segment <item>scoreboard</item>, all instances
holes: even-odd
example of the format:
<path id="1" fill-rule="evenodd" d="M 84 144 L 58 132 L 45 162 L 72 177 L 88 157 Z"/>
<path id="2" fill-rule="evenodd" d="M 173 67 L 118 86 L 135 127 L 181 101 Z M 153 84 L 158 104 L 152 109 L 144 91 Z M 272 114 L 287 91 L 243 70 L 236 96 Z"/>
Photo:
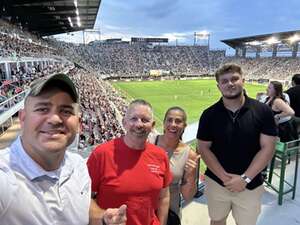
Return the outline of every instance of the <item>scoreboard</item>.
<path id="1" fill-rule="evenodd" d="M 168 38 L 152 38 L 136 37 L 132 37 L 131 40 L 131 42 L 136 43 L 168 43 Z"/>

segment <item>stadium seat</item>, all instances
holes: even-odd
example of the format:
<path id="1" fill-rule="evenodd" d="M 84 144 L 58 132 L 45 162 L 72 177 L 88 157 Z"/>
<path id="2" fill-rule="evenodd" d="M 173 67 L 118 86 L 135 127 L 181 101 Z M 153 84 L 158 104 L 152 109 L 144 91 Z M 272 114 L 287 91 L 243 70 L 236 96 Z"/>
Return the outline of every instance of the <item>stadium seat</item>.
<path id="1" fill-rule="evenodd" d="M 292 192 L 292 199 L 294 199 L 296 190 L 297 178 L 298 165 L 300 146 L 300 139 L 292 141 L 283 143 L 278 141 L 275 148 L 275 152 L 270 164 L 269 171 L 269 175 L 267 180 L 264 182 L 278 194 L 278 204 L 282 206 L 283 195 L 287 194 Z M 292 182 L 288 181 L 288 177 L 286 176 L 287 162 L 289 157 L 295 157 L 295 166 L 294 170 L 290 170 L 293 177 Z M 275 161 L 277 160 L 280 162 L 279 167 L 279 173 L 275 172 Z M 274 174 L 280 180 L 274 183 L 273 176 Z"/>

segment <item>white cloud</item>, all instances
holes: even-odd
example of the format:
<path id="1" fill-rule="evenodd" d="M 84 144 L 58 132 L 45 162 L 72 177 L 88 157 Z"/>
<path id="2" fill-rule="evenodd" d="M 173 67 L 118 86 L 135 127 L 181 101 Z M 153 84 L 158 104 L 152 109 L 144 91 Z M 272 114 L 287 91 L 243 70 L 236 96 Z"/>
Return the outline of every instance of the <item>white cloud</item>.
<path id="1" fill-rule="evenodd" d="M 211 33 L 210 38 L 212 48 L 215 47 L 225 46 L 219 41 L 224 39 L 275 32 L 299 29 L 300 12 L 299 14 L 300 0 L 288 0 L 289 4 L 284 0 L 266 0 L 252 1 L 230 0 L 150 0 L 143 1 L 129 0 L 124 1 L 118 0 L 110 0 L 106 1 L 102 1 L 95 26 L 98 30 L 101 24 L 101 38 L 119 38 L 128 39 L 133 36 L 146 37 L 167 37 L 171 41 L 179 40 L 183 43 L 188 43 L 193 41 L 193 33 L 197 31 L 207 30 Z"/>
<path id="2" fill-rule="evenodd" d="M 173 41 L 182 40 L 180 41 L 185 41 L 190 34 L 188 33 L 182 33 L 175 32 L 171 33 L 164 33 L 160 36 L 163 37 L 170 39 L 168 40 L 172 42 Z"/>

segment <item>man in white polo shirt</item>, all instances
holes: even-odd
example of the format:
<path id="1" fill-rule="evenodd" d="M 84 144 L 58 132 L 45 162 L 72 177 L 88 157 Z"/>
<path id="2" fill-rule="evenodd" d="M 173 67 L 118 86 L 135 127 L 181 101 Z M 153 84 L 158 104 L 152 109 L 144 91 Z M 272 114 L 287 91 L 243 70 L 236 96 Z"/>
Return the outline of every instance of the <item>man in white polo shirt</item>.
<path id="1" fill-rule="evenodd" d="M 90 179 L 85 162 L 79 155 L 66 151 L 67 147 L 72 143 L 79 128 L 79 111 L 78 96 L 75 86 L 68 76 L 63 74 L 57 74 L 48 78 L 34 82 L 28 95 L 25 99 L 24 109 L 19 112 L 19 117 L 22 130 L 22 134 L 6 149 L 0 151 L 0 223 L 4 225 L 72 225 L 102 224 L 104 218 L 107 225 L 112 224 L 125 225 L 126 217 L 126 205 L 116 209 L 110 209 L 96 218 L 89 218 L 91 187 Z"/>

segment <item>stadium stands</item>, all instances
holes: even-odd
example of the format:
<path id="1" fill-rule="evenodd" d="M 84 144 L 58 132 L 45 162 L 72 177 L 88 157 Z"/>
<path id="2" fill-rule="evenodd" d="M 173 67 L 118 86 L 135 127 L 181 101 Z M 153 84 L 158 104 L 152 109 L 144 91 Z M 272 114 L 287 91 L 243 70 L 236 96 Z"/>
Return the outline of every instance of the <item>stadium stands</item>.
<path id="1" fill-rule="evenodd" d="M 22 57 L 26 56 L 33 57 L 50 56 L 57 55 L 57 50 L 53 48 L 48 46 L 47 42 L 35 36 L 24 32 L 16 27 L 5 22 L 0 20 L 0 57 Z"/>
<path id="2" fill-rule="evenodd" d="M 261 58 L 226 57 L 224 50 L 208 50 L 208 46 L 174 46 L 158 45 L 152 46 L 139 44 L 121 43 L 99 43 L 91 46 L 86 45 L 60 44 L 60 48 L 70 57 L 80 63 L 89 64 L 92 70 L 96 71 L 102 75 L 118 78 L 132 78 L 149 77 L 149 70 L 163 70 L 170 71 L 175 75 L 200 75 L 212 73 L 219 67 L 225 63 L 235 63 L 241 65 L 244 70 L 247 79 L 289 79 L 293 73 L 299 72 L 300 66 L 300 59 L 291 57 Z"/>
<path id="3" fill-rule="evenodd" d="M 79 145 L 80 150 L 84 150 L 88 146 L 92 146 L 99 143 L 102 143 L 113 138 L 118 137 L 125 133 L 121 125 L 121 116 L 119 112 L 123 113 L 127 103 L 121 98 L 114 91 L 110 91 L 111 87 L 93 74 L 80 69 L 73 69 L 70 73 L 71 78 L 73 79 L 79 91 L 82 115 L 81 120 L 82 124 Z M 117 110 L 116 106 L 120 107 Z"/>
<path id="4" fill-rule="evenodd" d="M 300 72 L 300 59 L 298 58 L 285 57 L 267 58 L 244 58 L 226 57 L 222 63 L 235 63 L 242 66 L 245 74 L 246 78 L 251 79 L 272 79 L 287 80 L 291 80 L 291 76 L 296 73 Z"/>
<path id="5" fill-rule="evenodd" d="M 86 61 L 91 65 L 93 69 L 99 71 L 100 74 L 118 77 L 132 77 L 148 76 L 150 70 L 158 69 L 163 70 L 172 71 L 174 75 L 181 74 L 207 74 L 209 71 L 209 55 L 207 46 L 176 46 L 156 45 L 154 46 L 142 44 L 136 44 L 124 43 L 99 43 L 91 46 L 89 45 L 80 45 L 62 44 L 58 47 L 62 48 L 67 55 L 74 58 L 74 51 L 84 59 L 80 61 Z M 221 51 L 216 54 L 225 56 L 225 51 Z M 212 55 L 216 55 L 213 51 Z"/>
<path id="6" fill-rule="evenodd" d="M 182 46 L 158 45 L 124 42 L 107 43 L 95 42 L 90 45 L 75 44 L 42 39 L 38 37 L 4 21 L 0 20 L 0 74 L 2 78 L 0 92 L 0 101 L 11 102 L 6 100 L 27 89 L 32 80 L 60 71 L 69 71 L 70 76 L 74 79 L 79 90 L 81 98 L 82 118 L 82 131 L 80 135 L 79 146 L 81 150 L 94 145 L 122 135 L 124 132 L 121 121 L 127 102 L 110 84 L 101 78 L 111 77 L 115 79 L 122 78 L 141 78 L 148 79 L 150 70 L 157 70 L 170 71 L 170 76 L 197 76 L 212 74 L 217 68 L 225 63 L 235 63 L 241 65 L 244 70 L 247 79 L 262 79 L 267 80 L 271 79 L 290 80 L 291 75 L 300 71 L 300 63 L 299 58 L 286 57 L 264 58 L 253 58 L 225 57 L 225 50 L 209 50 L 207 46 Z M 82 68 L 75 68 L 73 63 Z"/>

